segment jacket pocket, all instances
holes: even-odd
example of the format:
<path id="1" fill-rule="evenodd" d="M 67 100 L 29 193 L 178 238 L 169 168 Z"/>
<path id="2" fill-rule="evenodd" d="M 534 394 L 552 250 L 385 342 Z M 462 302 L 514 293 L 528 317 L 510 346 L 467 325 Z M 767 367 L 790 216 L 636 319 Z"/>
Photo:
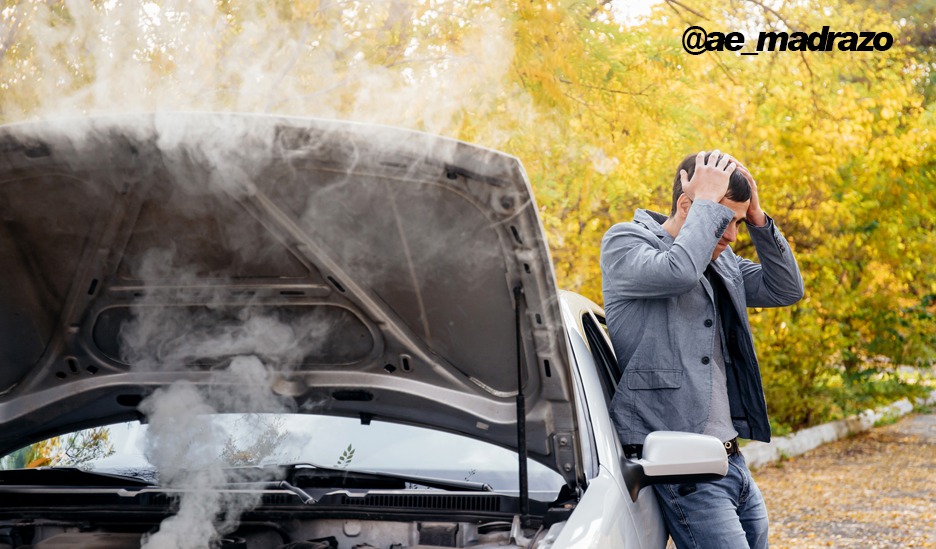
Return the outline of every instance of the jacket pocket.
<path id="1" fill-rule="evenodd" d="M 661 370 L 629 370 L 625 371 L 626 380 L 628 388 L 634 390 L 675 389 L 681 387 L 682 370 L 678 369 L 665 369 Z"/>

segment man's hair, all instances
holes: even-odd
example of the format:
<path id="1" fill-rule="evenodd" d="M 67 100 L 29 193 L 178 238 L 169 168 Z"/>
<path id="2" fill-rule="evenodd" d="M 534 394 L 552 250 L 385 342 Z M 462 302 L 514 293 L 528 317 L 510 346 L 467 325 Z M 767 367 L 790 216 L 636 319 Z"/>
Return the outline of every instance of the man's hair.
<path id="1" fill-rule="evenodd" d="M 693 177 L 696 162 L 697 152 L 686 156 L 682 161 L 676 170 L 676 174 L 674 179 L 671 211 L 670 216 L 675 215 L 677 208 L 677 203 L 679 198 L 683 193 L 680 171 L 686 170 L 689 180 Z M 751 189 L 746 179 L 740 171 L 736 169 L 730 176 L 728 188 L 725 198 L 737 202 L 743 202 L 751 199 Z M 706 162 L 710 158 L 711 152 L 707 152 L 705 156 Z"/>

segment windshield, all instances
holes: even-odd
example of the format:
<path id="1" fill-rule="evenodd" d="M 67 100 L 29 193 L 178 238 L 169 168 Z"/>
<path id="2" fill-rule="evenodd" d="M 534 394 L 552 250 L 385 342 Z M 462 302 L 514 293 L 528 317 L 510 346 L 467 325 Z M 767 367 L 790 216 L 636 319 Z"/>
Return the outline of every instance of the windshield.
<path id="1" fill-rule="evenodd" d="M 202 453 L 203 463 L 191 463 L 192 468 L 220 462 L 228 466 L 255 466 L 306 463 L 324 467 L 349 470 L 401 474 L 415 477 L 486 483 L 496 491 L 511 495 L 518 494 L 518 456 L 515 452 L 478 440 L 425 428 L 375 421 L 364 425 L 359 419 L 301 414 L 216 414 L 211 416 L 211 424 L 223 434 Z M 0 466 L 4 469 L 44 466 L 78 467 L 88 471 L 134 476 L 147 480 L 155 480 L 156 473 L 147 456 L 155 443 L 147 426 L 135 421 L 81 431 L 41 442 L 15 452 L 2 459 Z M 564 482 L 561 475 L 530 459 L 528 463 L 530 497 L 543 501 L 553 501 Z"/>

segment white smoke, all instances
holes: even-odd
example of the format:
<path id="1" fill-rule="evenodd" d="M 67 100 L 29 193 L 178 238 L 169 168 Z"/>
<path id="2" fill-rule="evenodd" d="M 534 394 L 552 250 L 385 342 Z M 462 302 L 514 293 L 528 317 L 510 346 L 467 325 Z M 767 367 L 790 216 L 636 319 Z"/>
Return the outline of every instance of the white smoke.
<path id="1" fill-rule="evenodd" d="M 502 107 L 513 51 L 509 19 L 485 3 L 409 0 L 290 2 L 171 0 L 160 2 L 66 0 L 62 2 L 21 2 L 0 11 L 0 116 L 5 122 L 90 115 L 160 111 L 233 111 L 333 118 L 413 128 L 434 134 L 456 135 L 465 116 L 484 116 Z M 311 315 L 298 322 L 252 308 L 249 300 L 234 305 L 198 285 L 200 274 L 179 259 L 174 248 L 149 251 L 132 274 L 146 286 L 180 286 L 202 309 L 194 311 L 179 307 L 136 307 L 133 319 L 121 333 L 122 358 L 136 371 L 184 373 L 190 358 L 217 360 L 208 382 L 179 381 L 150 395 L 140 407 L 149 420 L 148 460 L 157 467 L 162 486 L 182 490 L 178 514 L 166 520 L 144 544 L 148 549 L 204 547 L 233 528 L 241 513 L 259 503 L 257 497 L 234 496 L 222 489 L 239 478 L 221 458 L 226 434 L 210 417 L 226 410 L 289 411 L 270 389 L 328 336 L 324 320 Z M 234 116 L 213 127 L 197 127 L 156 115 L 154 129 L 129 126 L 134 131 L 154 131 L 155 143 L 181 192 L 197 197 L 216 193 L 235 198 L 253 195 L 255 180 L 273 151 L 273 136 Z M 251 254 L 263 245 L 253 234 L 228 232 L 223 247 Z M 423 257 L 444 256 L 443 241 L 429 239 L 421 248 Z M 73 126 L 74 140 L 94 138 L 93 123 Z M 486 144 L 497 148 L 510 136 L 493 128 Z M 210 175 L 204 182 L 186 176 L 194 164 Z M 524 105 L 522 90 L 510 89 L 513 105 Z M 168 297 L 169 301 L 185 301 L 182 292 Z M 475 227 L 459 227 L 459 234 L 469 234 Z"/>
<path id="2" fill-rule="evenodd" d="M 38 118 L 151 111 L 218 111 L 257 112 L 345 119 L 414 128 L 437 134 L 455 134 L 465 111 L 478 113 L 496 108 L 512 59 L 511 31 L 505 17 L 489 5 L 457 1 L 384 0 L 271 3 L 256 1 L 169 0 L 161 2 L 67 0 L 61 2 L 23 2 L 0 12 L 4 50 L 0 62 L 0 112 L 7 122 Z"/>
<path id="3" fill-rule="evenodd" d="M 214 306 L 210 305 L 193 311 L 186 307 L 158 307 L 140 306 L 135 309 L 133 319 L 122 328 L 121 335 L 124 361 L 139 371 L 183 371 L 185 365 L 194 360 L 213 363 L 240 356 L 260 356 L 272 372 L 275 368 L 279 374 L 286 375 L 306 356 L 316 355 L 327 342 L 327 335 L 342 327 L 334 325 L 334 317 L 328 316 L 325 309 L 311 312 L 297 318 L 279 317 L 276 312 L 266 312 L 247 305 L 239 306 Z M 209 293 L 211 299 L 217 296 Z"/>
<path id="4" fill-rule="evenodd" d="M 146 452 L 147 458 L 159 471 L 160 483 L 168 489 L 177 488 L 186 490 L 180 499 L 178 514 L 163 521 L 158 531 L 143 543 L 143 547 L 150 549 L 173 549 L 207 547 L 218 535 L 215 519 L 223 507 L 222 496 L 218 489 L 226 484 L 224 469 L 210 452 L 213 446 L 223 445 L 223 435 L 210 419 L 215 410 L 191 383 L 177 382 L 168 388 L 157 391 L 141 405 L 141 410 L 150 417 Z"/>
<path id="5" fill-rule="evenodd" d="M 275 480 L 272 469 L 232 467 L 243 464 L 242 454 L 250 451 L 251 440 L 278 440 L 267 431 L 275 427 L 260 414 L 293 412 L 296 402 L 282 400 L 272 389 L 278 380 L 283 379 L 310 353 L 315 353 L 326 339 L 330 319 L 311 313 L 295 319 L 278 317 L 276 311 L 265 312 L 248 302 L 231 305 L 219 291 L 196 285 L 198 278 L 184 266 L 174 265 L 171 252 L 151 249 L 137 274 L 152 284 L 177 284 L 165 298 L 170 304 L 190 300 L 205 304 L 192 311 L 187 307 L 142 305 L 135 308 L 133 318 L 120 329 L 122 358 L 135 372 L 173 372 L 183 379 L 155 391 L 138 407 L 149 419 L 145 455 L 158 472 L 160 486 L 178 494 L 178 512 L 160 525 L 159 530 L 144 541 L 144 549 L 205 548 L 236 528 L 241 514 L 261 503 L 259 492 L 240 489 L 238 483 Z M 220 419 L 226 412 L 245 413 L 234 427 Z M 197 374 L 197 383 L 184 379 L 189 370 Z M 204 362 L 207 358 L 214 369 L 205 376 Z M 186 295 L 187 287 L 201 288 Z M 249 461 L 256 464 L 263 455 Z M 227 455 L 233 447 L 236 456 Z M 197 368 L 193 359 L 203 364 Z"/>
<path id="6" fill-rule="evenodd" d="M 158 468 L 160 485 L 170 490 L 181 490 L 178 513 L 164 521 L 157 532 L 144 541 L 144 549 L 192 549 L 208 547 L 222 535 L 234 530 L 241 514 L 260 503 L 259 492 L 233 490 L 238 482 L 268 480 L 259 470 L 233 469 L 221 459 L 220 451 L 228 440 L 227 432 L 214 415 L 228 406 L 275 411 L 282 408 L 268 389 L 270 381 L 269 372 L 257 358 L 243 357 L 234 360 L 228 369 L 213 376 L 212 385 L 207 393 L 189 382 L 178 381 L 166 388 L 158 390 L 141 404 L 140 408 L 149 418 L 147 445 L 145 451 L 148 461 Z"/>

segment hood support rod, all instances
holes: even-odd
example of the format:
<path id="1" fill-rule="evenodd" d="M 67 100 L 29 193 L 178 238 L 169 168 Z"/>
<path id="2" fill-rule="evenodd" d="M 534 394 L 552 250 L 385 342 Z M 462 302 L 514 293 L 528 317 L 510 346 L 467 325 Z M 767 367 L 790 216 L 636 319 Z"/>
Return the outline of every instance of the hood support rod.
<path id="1" fill-rule="evenodd" d="M 517 394 L 516 398 L 517 418 L 517 428 L 519 468 L 518 472 L 519 480 L 521 523 L 525 525 L 529 523 L 529 498 L 527 462 L 528 456 L 526 433 L 526 418 L 525 397 L 523 391 L 523 357 L 521 324 L 522 320 L 521 301 L 523 294 L 522 285 L 518 284 L 513 290 L 515 302 L 515 321 L 517 352 Z"/>

